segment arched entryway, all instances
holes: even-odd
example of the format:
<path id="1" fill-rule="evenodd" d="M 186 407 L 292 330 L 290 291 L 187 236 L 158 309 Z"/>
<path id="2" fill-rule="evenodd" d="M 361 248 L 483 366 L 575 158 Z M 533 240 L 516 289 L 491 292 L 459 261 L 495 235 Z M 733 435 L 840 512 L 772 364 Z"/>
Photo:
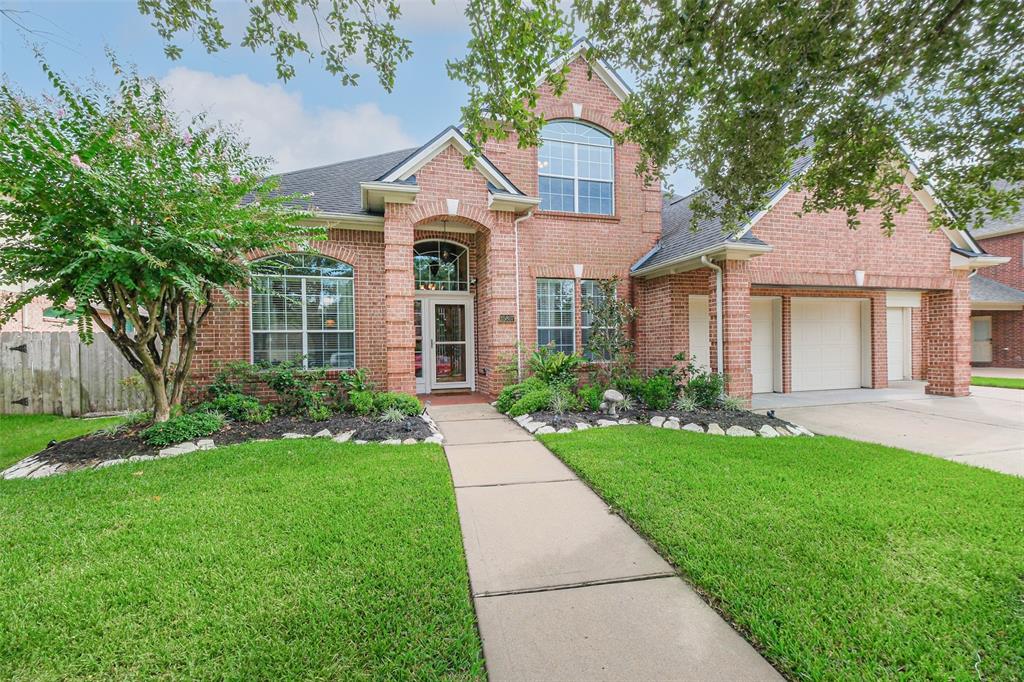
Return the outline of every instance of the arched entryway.
<path id="1" fill-rule="evenodd" d="M 431 238 L 417 241 L 413 250 L 415 347 L 414 351 L 417 393 L 425 393 L 447 389 L 474 389 L 474 316 L 469 263 L 469 248 L 453 240 Z"/>

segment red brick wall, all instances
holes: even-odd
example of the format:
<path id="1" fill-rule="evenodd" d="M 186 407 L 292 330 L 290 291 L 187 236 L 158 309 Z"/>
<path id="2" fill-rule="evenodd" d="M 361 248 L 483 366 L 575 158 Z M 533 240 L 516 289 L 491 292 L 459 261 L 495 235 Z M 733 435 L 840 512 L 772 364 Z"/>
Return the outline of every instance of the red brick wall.
<path id="1" fill-rule="evenodd" d="M 927 380 L 926 393 L 950 396 L 961 396 L 969 394 L 970 374 L 970 309 L 968 280 L 965 272 L 954 272 L 953 288 L 948 291 L 933 291 L 926 294 L 928 301 L 926 330 L 927 368 Z"/>
<path id="2" fill-rule="evenodd" d="M 1009 262 L 998 266 L 981 270 L 980 275 L 1018 289 L 1024 290 L 1024 237 L 1024 233 L 1018 233 L 977 240 L 979 244 L 984 250 L 993 255 L 1012 258 Z"/>
<path id="3" fill-rule="evenodd" d="M 912 201 L 905 214 L 897 216 L 894 234 L 889 238 L 880 229 L 880 213 L 872 210 L 862 214 L 860 226 L 855 232 L 846 227 L 845 216 L 842 212 L 814 213 L 801 217 L 795 215 L 802 205 L 803 193 L 791 192 L 754 226 L 752 233 L 772 246 L 772 252 L 753 258 L 750 265 L 751 279 L 756 284 L 804 286 L 855 286 L 854 270 L 864 270 L 866 287 L 925 289 L 948 289 L 951 285 L 951 272 L 949 268 L 950 242 L 944 234 L 929 229 L 926 209 L 918 202 Z"/>
<path id="4" fill-rule="evenodd" d="M 709 270 L 698 270 L 685 273 L 665 276 L 648 280 L 637 280 L 635 284 L 636 298 L 634 304 L 641 312 L 637 320 L 636 349 L 638 367 L 645 374 L 675 364 L 673 358 L 679 352 L 690 354 L 689 333 L 689 295 L 707 295 Z"/>
<path id="5" fill-rule="evenodd" d="M 979 311 L 972 311 L 972 317 L 981 316 L 990 316 L 992 320 L 992 363 L 973 363 L 976 367 L 1001 367 L 1020 368 L 1024 367 L 1024 311 Z"/>
<path id="6" fill-rule="evenodd" d="M 384 299 L 383 239 L 381 232 L 341 230 L 331 229 L 327 241 L 313 242 L 314 250 L 352 265 L 354 270 L 356 321 L 356 366 L 369 370 L 373 381 L 384 382 L 385 376 L 384 329 L 381 321 Z M 249 360 L 251 342 L 248 292 L 243 289 L 232 292 L 240 304 L 230 307 L 222 296 L 217 297 L 215 306 L 200 329 L 198 346 L 192 369 L 193 382 L 198 386 L 206 384 L 217 363 L 239 360 Z"/>

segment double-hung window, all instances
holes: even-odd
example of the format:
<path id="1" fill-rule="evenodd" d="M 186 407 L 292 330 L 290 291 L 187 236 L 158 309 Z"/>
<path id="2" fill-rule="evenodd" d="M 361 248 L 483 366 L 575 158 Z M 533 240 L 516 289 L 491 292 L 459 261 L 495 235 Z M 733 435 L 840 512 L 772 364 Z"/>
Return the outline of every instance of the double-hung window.
<path id="1" fill-rule="evenodd" d="M 552 345 L 555 350 L 571 354 L 575 351 L 575 285 L 573 279 L 537 279 L 537 346 Z"/>
<path id="2" fill-rule="evenodd" d="M 554 121 L 541 130 L 541 145 L 538 151 L 538 179 L 542 210 L 589 214 L 612 215 L 614 211 L 614 150 L 611 136 L 593 127 L 573 121 Z"/>
<path id="3" fill-rule="evenodd" d="M 303 359 L 303 366 L 347 369 L 355 367 L 355 321 L 353 268 L 348 264 L 316 254 L 287 254 L 263 259 L 253 265 L 251 300 L 252 356 L 254 362 L 278 363 Z"/>
<path id="4" fill-rule="evenodd" d="M 592 354 L 586 349 L 594 326 L 593 314 L 589 311 L 595 306 L 601 305 L 604 300 L 604 293 L 598 280 L 581 280 L 581 298 L 582 302 L 581 319 L 581 335 L 583 347 L 583 356 L 589 360 L 595 360 Z M 599 360 L 607 360 L 610 358 L 595 358 Z"/>

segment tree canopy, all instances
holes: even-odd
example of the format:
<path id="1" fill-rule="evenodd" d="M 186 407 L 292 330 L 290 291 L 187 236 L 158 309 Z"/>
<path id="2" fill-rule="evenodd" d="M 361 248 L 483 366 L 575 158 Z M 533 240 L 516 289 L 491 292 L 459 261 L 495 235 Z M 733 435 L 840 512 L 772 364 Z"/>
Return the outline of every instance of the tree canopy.
<path id="1" fill-rule="evenodd" d="M 252 156 L 233 131 L 207 124 L 202 116 L 183 123 L 166 108 L 166 94 L 157 83 L 114 65 L 121 86 L 115 91 L 76 88 L 43 64 L 57 97 L 35 101 L 3 85 L 0 94 L 0 282 L 22 286 L 24 292 L 0 306 L 1 323 L 34 298 L 44 295 L 78 322 L 81 335 L 88 339 L 98 326 L 141 375 L 153 400 L 155 419 L 166 419 L 172 406 L 180 404 L 200 328 L 218 294 L 232 303 L 231 289 L 249 282 L 249 254 L 255 249 L 285 248 L 320 234 L 297 224 L 305 215 L 286 206 L 296 197 L 272 195 L 273 183 L 266 182 L 267 160 Z"/>
<path id="2" fill-rule="evenodd" d="M 638 143 L 643 151 L 638 171 L 653 182 L 680 165 L 692 169 L 716 205 L 694 202 L 699 215 L 718 210 L 727 228 L 733 228 L 765 203 L 768 192 L 788 179 L 795 157 L 811 149 L 815 163 L 796 182 L 808 191 L 805 210 L 845 210 L 853 226 L 861 209 L 881 209 L 886 229 L 910 199 L 897 188 L 906 180 L 908 151 L 917 163 L 911 183 L 932 185 L 953 215 L 937 211 L 933 222 L 963 228 L 1012 213 L 1024 197 L 1024 0 L 724 0 L 468 0 L 466 14 L 471 34 L 466 55 L 449 63 L 450 75 L 469 84 L 470 98 L 463 110 L 464 131 L 479 148 L 487 138 L 516 132 L 520 146 L 536 145 L 541 121 L 534 111 L 537 82 L 544 80 L 560 92 L 565 86 L 564 71 L 549 72 L 549 63 L 568 48 L 576 34 L 592 40 L 592 54 L 633 75 L 636 86 L 617 116 L 628 126 L 620 138 Z M 386 89 L 394 87 L 396 66 L 411 56 L 411 44 L 398 30 L 402 6 L 419 0 L 251 0 L 242 45 L 271 50 L 281 79 L 294 75 L 293 59 L 322 57 L 325 68 L 346 84 L 357 83 L 356 59 L 361 58 Z M 182 53 L 172 40 L 181 32 L 194 32 L 209 51 L 228 46 L 215 6 L 208 0 L 138 0 L 141 11 L 152 16 L 172 58 Z"/>

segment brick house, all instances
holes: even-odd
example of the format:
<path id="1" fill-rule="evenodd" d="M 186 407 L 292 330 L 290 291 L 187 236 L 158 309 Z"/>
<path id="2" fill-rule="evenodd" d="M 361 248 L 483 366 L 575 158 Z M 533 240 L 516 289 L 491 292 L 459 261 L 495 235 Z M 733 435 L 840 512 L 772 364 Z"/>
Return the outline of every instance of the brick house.
<path id="1" fill-rule="evenodd" d="M 713 220 L 690 229 L 689 197 L 665 199 L 658 187 L 646 186 L 633 172 L 640 155 L 636 146 L 614 144 L 612 135 L 622 127 L 612 116 L 628 92 L 622 80 L 603 63 L 586 64 L 580 44 L 565 58 L 570 66 L 567 92 L 557 98 L 543 85 L 537 107 L 547 121 L 540 148 L 519 149 L 514 138 L 490 142 L 467 169 L 468 144 L 456 128 L 447 129 L 421 147 L 281 175 L 282 192 L 311 193 L 317 221 L 328 227 L 329 239 L 314 245 L 321 255 L 270 255 L 251 292 L 238 292 L 245 305 L 215 307 L 201 338 L 193 372 L 201 382 L 219 361 L 241 359 L 274 361 L 303 356 L 313 365 L 341 369 L 361 366 L 388 389 L 422 393 L 461 388 L 495 394 L 503 383 L 501 367 L 518 361 L 517 347 L 551 343 L 567 351 L 581 351 L 589 328 L 583 301 L 598 294 L 594 281 L 619 275 L 620 291 L 640 310 L 634 333 L 641 370 L 670 365 L 674 352 L 685 351 L 729 376 L 729 393 L 749 398 L 752 392 L 886 386 L 892 379 L 923 378 L 932 394 L 961 395 L 968 393 L 970 348 L 968 276 L 975 269 L 1004 262 L 985 253 L 966 233 L 931 232 L 926 217 L 936 201 L 920 191 L 890 239 L 881 234 L 878 215 L 866 214 L 859 232 L 849 231 L 841 214 L 795 215 L 801 197 L 784 186 L 736 237 L 725 235 Z"/>
<path id="2" fill-rule="evenodd" d="M 974 233 L 975 240 L 987 253 L 1008 258 L 1008 262 L 986 270 L 984 276 L 975 273 L 970 279 L 972 348 L 972 366 L 1024 368 L 1024 208 L 1014 215 L 1006 219 L 990 222 Z"/>

